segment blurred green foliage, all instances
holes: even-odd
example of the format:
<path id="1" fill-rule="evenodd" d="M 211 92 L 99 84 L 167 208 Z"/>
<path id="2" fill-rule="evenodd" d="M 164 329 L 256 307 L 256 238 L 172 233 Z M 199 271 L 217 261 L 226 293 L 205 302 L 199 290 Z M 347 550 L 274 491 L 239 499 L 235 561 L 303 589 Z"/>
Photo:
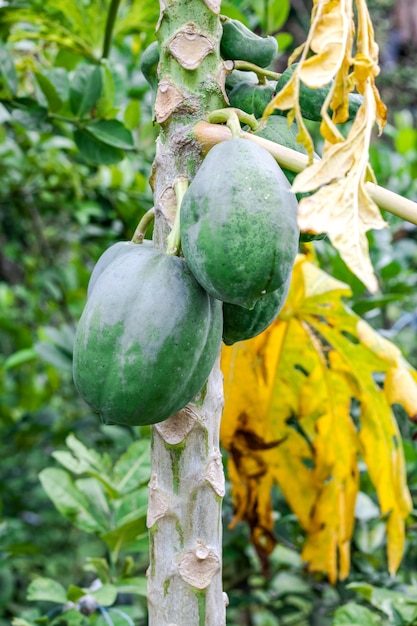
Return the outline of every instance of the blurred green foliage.
<path id="1" fill-rule="evenodd" d="M 114 27 L 111 51 L 104 56 L 109 0 L 16 0 L 0 6 L 0 346 L 0 442 L 0 626 L 67 625 L 146 624 L 145 575 L 148 560 L 145 528 L 146 488 L 149 472 L 147 429 L 102 426 L 76 395 L 70 374 L 74 327 L 84 304 L 89 274 L 99 254 L 116 240 L 130 238 L 142 214 L 153 205 L 149 182 L 157 129 L 152 122 L 152 93 L 139 69 L 141 54 L 153 39 L 158 13 L 157 3 L 122 2 Z M 349 580 L 332 587 L 320 577 L 306 573 L 299 555 L 303 537 L 299 525 L 278 490 L 275 495 L 277 545 L 266 576 L 249 543 L 247 529 L 240 525 L 232 532 L 227 527 L 233 516 L 229 492 L 224 503 L 224 587 L 229 596 L 228 623 L 232 626 L 339 626 L 343 624 L 411 626 L 416 623 L 416 511 L 409 520 L 407 550 L 399 574 L 393 579 L 386 574 L 384 527 L 371 485 L 364 470 L 357 507 L 352 570 Z M 326 240 L 314 244 L 319 260 L 329 272 L 353 286 L 352 308 L 399 345 L 407 357 L 417 367 L 416 323 L 416 294 L 417 237 L 416 228 L 387 214 L 391 229 L 370 235 L 372 255 L 382 289 L 372 298 L 349 272 Z M 398 110 L 391 118 L 383 139 L 376 141 L 370 158 L 380 184 L 408 197 L 416 198 L 417 140 L 413 112 Z M 262 33 L 277 35 L 282 51 L 293 42 L 286 20 L 295 14 L 288 0 L 223 2 L 222 11 Z M 409 485 L 416 502 L 417 492 L 416 428 L 403 414 L 397 413 L 405 444 Z"/>

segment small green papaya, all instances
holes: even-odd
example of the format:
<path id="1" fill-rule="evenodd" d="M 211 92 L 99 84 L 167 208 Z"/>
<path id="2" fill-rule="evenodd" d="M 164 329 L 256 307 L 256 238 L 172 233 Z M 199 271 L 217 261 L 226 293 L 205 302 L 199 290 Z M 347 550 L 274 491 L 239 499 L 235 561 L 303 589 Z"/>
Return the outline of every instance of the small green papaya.
<path id="1" fill-rule="evenodd" d="M 278 316 L 286 300 L 288 294 L 291 278 L 290 276 L 279 289 L 267 294 L 258 300 L 252 310 L 249 310 L 239 306 L 225 303 L 223 306 L 223 342 L 227 345 L 231 345 L 239 341 L 248 340 L 258 335 L 266 329 Z"/>
<path id="2" fill-rule="evenodd" d="M 157 41 L 154 41 L 144 50 L 141 56 L 140 61 L 140 68 L 145 78 L 148 83 L 153 89 L 157 89 L 158 79 L 157 73 L 158 71 L 158 66 L 160 58 L 159 46 Z"/>
<path id="3" fill-rule="evenodd" d="M 242 82 L 247 82 L 255 85 L 259 83 L 257 75 L 253 72 L 238 70 L 234 70 L 226 76 L 225 84 L 226 90 L 228 93 L 238 84 Z"/>
<path id="4" fill-rule="evenodd" d="M 230 106 L 240 109 L 249 114 L 253 114 L 256 118 L 261 118 L 266 107 L 272 98 L 275 92 L 275 87 L 270 84 L 263 85 L 246 82 L 240 82 L 232 88 L 228 95 Z"/>
<path id="5" fill-rule="evenodd" d="M 132 244 L 127 251 L 113 259 L 98 276 L 91 291 L 77 328 L 74 346 L 73 373 L 76 387 L 83 399 L 107 423 L 130 425 L 153 424 L 167 419 L 191 401 L 205 383 L 219 352 L 222 330 L 222 316 L 221 303 L 209 296 L 195 280 L 184 259 L 166 254 L 147 245 Z"/>
<path id="6" fill-rule="evenodd" d="M 303 117 L 312 121 L 321 121 L 321 108 L 331 88 L 331 83 L 321 88 L 313 89 L 309 87 L 300 80 L 300 85 L 299 100 L 301 111 Z M 349 120 L 353 119 L 362 103 L 363 99 L 361 95 L 351 93 L 349 96 Z M 290 80 L 298 64 L 294 63 L 283 72 L 276 85 L 276 93 L 278 93 Z"/>
<path id="7" fill-rule="evenodd" d="M 223 59 L 228 60 L 240 60 L 252 63 L 260 67 L 264 68 L 270 65 L 276 56 L 278 51 L 278 46 L 277 41 L 273 36 L 261 37 L 254 33 L 238 20 L 234 19 L 227 19 L 222 24 L 222 35 L 220 45 L 220 53 Z"/>
<path id="8" fill-rule="evenodd" d="M 207 155 L 185 194 L 181 206 L 181 240 L 183 253 L 198 282 L 214 297 L 222 301 L 251 309 L 262 296 L 278 289 L 289 278 L 298 248 L 297 201 L 284 174 L 272 156 L 265 150 L 250 140 L 237 138 L 228 140 L 214 146 Z"/>

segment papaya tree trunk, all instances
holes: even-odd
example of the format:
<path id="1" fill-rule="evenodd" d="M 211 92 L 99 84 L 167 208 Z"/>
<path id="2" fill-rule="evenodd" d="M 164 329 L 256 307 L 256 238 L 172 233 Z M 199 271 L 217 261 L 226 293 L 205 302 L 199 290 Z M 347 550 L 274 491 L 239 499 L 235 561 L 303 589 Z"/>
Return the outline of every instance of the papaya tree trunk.
<path id="1" fill-rule="evenodd" d="M 205 386 L 196 399 L 176 415 L 152 428 L 152 469 L 147 523 L 150 537 L 150 564 L 148 572 L 149 626 L 222 626 L 225 622 L 225 601 L 222 589 L 221 548 L 222 540 L 221 504 L 224 493 L 224 477 L 219 445 L 219 428 L 223 402 L 222 376 L 217 362 Z M 154 194 L 155 216 L 154 241 L 157 247 L 166 249 L 168 235 L 173 225 L 177 206 L 177 182 L 191 181 L 201 161 L 201 150 L 190 131 L 195 122 L 203 118 L 207 112 L 224 106 L 224 67 L 219 55 L 221 28 L 219 16 L 220 3 L 215 0 L 172 0 L 168 3 L 160 0 L 160 16 L 157 31 L 160 52 L 159 81 L 155 102 L 155 117 L 160 129 L 151 181 Z"/>

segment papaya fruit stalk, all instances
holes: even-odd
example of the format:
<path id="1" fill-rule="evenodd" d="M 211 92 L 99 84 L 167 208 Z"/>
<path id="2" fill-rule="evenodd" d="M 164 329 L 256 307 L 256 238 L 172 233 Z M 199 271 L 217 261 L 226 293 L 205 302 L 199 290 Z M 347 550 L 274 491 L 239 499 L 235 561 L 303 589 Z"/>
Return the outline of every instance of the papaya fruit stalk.
<path id="1" fill-rule="evenodd" d="M 222 539 L 221 522 L 221 504 L 224 493 L 224 480 L 219 441 L 219 428 L 223 402 L 222 378 L 218 358 L 206 384 L 196 399 L 168 420 L 152 427 L 151 446 L 152 465 L 147 522 L 150 539 L 150 564 L 148 572 L 148 590 L 149 626 L 167 626 L 174 623 L 183 626 L 222 626 L 225 622 L 225 600 L 222 587 L 221 552 Z M 155 100 L 155 119 L 160 128 L 151 180 L 155 206 L 154 245 L 165 251 L 178 246 L 175 233 L 170 237 L 182 191 L 177 183 L 192 180 L 203 158 L 201 147 L 192 135 L 192 126 L 210 111 L 226 106 L 222 83 L 225 71 L 220 55 L 221 24 L 218 11 L 220 3 L 183 0 L 174 0 L 169 3 L 161 1 L 161 14 L 156 33 L 159 45 L 158 84 Z"/>

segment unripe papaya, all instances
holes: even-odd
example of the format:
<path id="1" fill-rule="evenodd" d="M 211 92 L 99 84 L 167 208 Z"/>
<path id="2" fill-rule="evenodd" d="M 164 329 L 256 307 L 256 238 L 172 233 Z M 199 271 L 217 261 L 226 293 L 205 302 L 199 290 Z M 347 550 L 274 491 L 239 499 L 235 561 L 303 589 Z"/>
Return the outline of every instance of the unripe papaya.
<path id="1" fill-rule="evenodd" d="M 259 298 L 279 288 L 289 278 L 298 248 L 297 201 L 284 174 L 272 156 L 265 150 L 250 140 L 237 138 L 222 142 L 211 149 L 186 192 L 181 205 L 181 239 L 184 256 L 198 282 L 214 297 L 222 301 L 252 309 Z"/>
<path id="2" fill-rule="evenodd" d="M 273 97 L 275 92 L 275 88 L 272 84 L 261 85 L 248 82 L 240 82 L 232 88 L 228 95 L 230 106 L 240 109 L 249 114 L 253 114 L 256 118 L 262 118 L 265 109 Z"/>
<path id="3" fill-rule="evenodd" d="M 132 244 L 128 251 L 116 257 L 97 277 L 78 325 L 75 338 L 73 368 L 75 385 L 86 403 L 101 416 L 104 422 L 128 425 L 145 425 L 163 421 L 185 406 L 202 388 L 214 364 L 221 343 L 222 325 L 221 303 L 210 297 L 195 280 L 184 259 L 166 254 L 147 245 Z"/>
<path id="4" fill-rule="evenodd" d="M 223 306 L 223 342 L 227 345 L 231 345 L 236 342 L 250 339 L 256 336 L 265 330 L 278 316 L 285 302 L 291 281 L 290 276 L 284 284 L 277 290 L 267 294 L 258 300 L 252 310 L 249 310 L 239 306 L 225 303 Z"/>
<path id="5" fill-rule="evenodd" d="M 87 296 L 90 295 L 99 277 L 103 272 L 115 259 L 128 253 L 138 245 L 151 246 L 152 248 L 152 242 L 148 240 L 144 240 L 142 244 L 136 244 L 130 241 L 124 241 L 118 242 L 109 247 L 99 258 L 93 269 L 88 285 Z"/>
<path id="6" fill-rule="evenodd" d="M 157 74 L 160 57 L 158 42 L 154 41 L 144 50 L 141 56 L 140 61 L 140 68 L 145 78 L 150 86 L 154 89 L 156 89 L 158 81 L 158 77 Z"/>
<path id="7" fill-rule="evenodd" d="M 222 27 L 223 30 L 220 45 L 220 52 L 223 59 L 228 60 L 240 60 L 252 63 L 260 67 L 264 68 L 270 65 L 276 56 L 278 51 L 278 45 L 276 40 L 273 36 L 261 37 L 254 33 L 238 20 L 234 19 L 228 19 L 223 22 Z"/>
<path id="8" fill-rule="evenodd" d="M 299 101 L 301 112 L 303 117 L 312 121 L 322 121 L 321 108 L 330 90 L 332 83 L 327 84 L 326 86 L 315 89 L 309 87 L 300 81 Z M 349 120 L 354 118 L 363 101 L 362 95 L 351 93 L 349 96 Z M 289 82 L 298 64 L 296 62 L 285 70 L 277 82 L 276 89 L 277 93 Z"/>
<path id="9" fill-rule="evenodd" d="M 228 93 L 238 84 L 242 82 L 246 82 L 255 85 L 259 83 L 257 75 L 254 72 L 238 70 L 234 70 L 226 76 L 225 84 L 226 90 Z"/>

